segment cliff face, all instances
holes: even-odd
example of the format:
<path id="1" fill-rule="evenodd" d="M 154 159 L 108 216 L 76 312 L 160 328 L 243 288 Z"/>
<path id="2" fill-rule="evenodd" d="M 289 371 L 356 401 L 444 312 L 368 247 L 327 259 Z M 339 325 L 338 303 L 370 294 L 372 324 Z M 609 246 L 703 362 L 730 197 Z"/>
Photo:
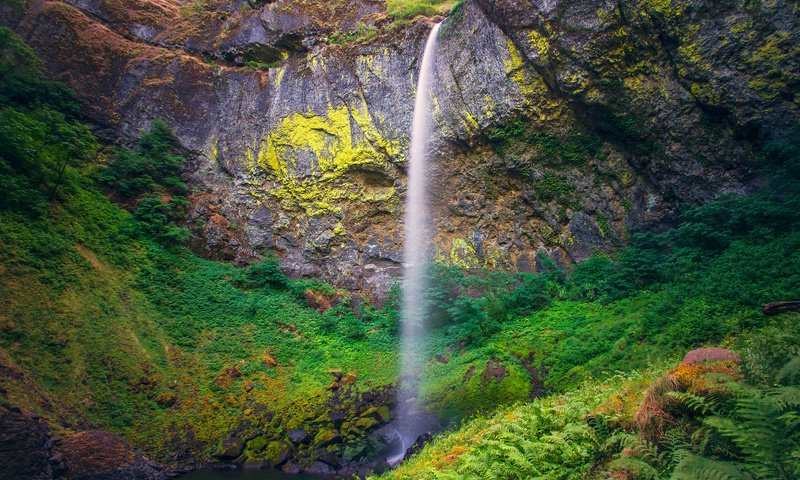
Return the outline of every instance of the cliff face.
<path id="1" fill-rule="evenodd" d="M 454 9 L 443 25 L 435 75 L 436 152 L 431 181 L 438 256 L 465 265 L 534 270 L 541 253 L 562 264 L 584 259 L 594 251 L 607 251 L 622 241 L 626 225 L 668 223 L 681 203 L 697 203 L 725 192 L 745 192 L 758 182 L 751 151 L 767 139 L 781 137 L 798 121 L 798 18 L 791 2 L 640 0 L 467 0 Z M 292 1 L 72 0 L 32 2 L 25 15 L 3 12 L 4 21 L 14 26 L 46 61 L 49 74 L 70 84 L 84 101 L 88 116 L 111 137 L 132 138 L 154 118 L 165 118 L 185 147 L 197 153 L 188 174 L 194 189 L 191 225 L 198 236 L 193 248 L 211 257 L 245 261 L 268 251 L 277 251 L 289 273 L 323 277 L 342 287 L 379 293 L 401 272 L 404 173 L 417 70 L 429 24 L 423 20 L 389 27 L 382 1 Z"/>

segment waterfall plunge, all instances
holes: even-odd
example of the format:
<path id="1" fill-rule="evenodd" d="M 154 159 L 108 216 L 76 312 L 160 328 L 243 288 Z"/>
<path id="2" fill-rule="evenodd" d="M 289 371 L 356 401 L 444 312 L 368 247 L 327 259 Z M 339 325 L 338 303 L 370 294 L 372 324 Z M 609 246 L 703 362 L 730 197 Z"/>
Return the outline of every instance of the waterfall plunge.
<path id="1" fill-rule="evenodd" d="M 432 102 L 431 93 L 435 52 L 440 24 L 436 24 L 432 29 L 426 43 L 419 72 L 412 126 L 405 218 L 404 268 L 401 329 L 401 379 L 398 414 L 398 432 L 403 445 L 403 452 L 391 459 L 390 464 L 401 461 L 406 450 L 429 425 L 415 409 L 419 375 L 422 367 L 421 348 L 425 314 L 423 303 L 425 268 L 430 252 L 430 222 L 426 195 L 427 159 L 431 133 L 432 114 L 431 109 Z"/>

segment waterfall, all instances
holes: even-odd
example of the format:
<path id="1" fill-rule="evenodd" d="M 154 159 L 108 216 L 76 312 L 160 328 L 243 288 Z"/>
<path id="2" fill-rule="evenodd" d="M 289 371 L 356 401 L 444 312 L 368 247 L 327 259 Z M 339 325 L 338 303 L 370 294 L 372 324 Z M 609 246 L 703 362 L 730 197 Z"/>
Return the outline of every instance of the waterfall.
<path id="1" fill-rule="evenodd" d="M 408 163 L 408 186 L 406 196 L 403 294 L 402 298 L 400 382 L 399 386 L 398 429 L 404 449 L 412 444 L 427 427 L 420 419 L 414 406 L 416 399 L 419 375 L 422 367 L 421 349 L 425 314 L 423 302 L 426 263 L 429 257 L 431 240 L 430 223 L 426 193 L 426 181 L 427 173 L 426 162 L 432 130 L 431 93 L 435 51 L 440 24 L 435 24 L 427 40 L 419 71 L 411 134 L 410 157 Z M 401 461 L 404 451 L 399 456 L 391 459 L 389 463 Z"/>

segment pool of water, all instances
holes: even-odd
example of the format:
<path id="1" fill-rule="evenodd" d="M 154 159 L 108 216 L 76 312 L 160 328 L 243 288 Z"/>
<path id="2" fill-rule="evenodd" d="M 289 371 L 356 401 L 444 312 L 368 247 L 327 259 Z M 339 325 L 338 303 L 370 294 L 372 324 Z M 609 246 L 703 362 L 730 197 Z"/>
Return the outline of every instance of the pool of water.
<path id="1" fill-rule="evenodd" d="M 321 480 L 323 477 L 301 474 L 293 475 L 287 474 L 275 469 L 249 469 L 240 468 L 236 469 L 214 470 L 199 470 L 182 475 L 177 479 L 182 480 L 287 480 L 291 479 L 298 480 Z"/>

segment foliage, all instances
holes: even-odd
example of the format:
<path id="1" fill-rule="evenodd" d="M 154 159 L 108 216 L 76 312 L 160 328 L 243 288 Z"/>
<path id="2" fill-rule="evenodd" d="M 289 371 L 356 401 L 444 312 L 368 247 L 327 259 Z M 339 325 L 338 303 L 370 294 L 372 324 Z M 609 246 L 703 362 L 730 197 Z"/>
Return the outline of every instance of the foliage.
<path id="1" fill-rule="evenodd" d="M 268 288 L 283 289 L 287 287 L 289 283 L 289 279 L 280 269 L 280 260 L 276 257 L 266 257 L 261 260 L 252 264 L 246 272 L 245 279 L 242 285 L 248 288 Z"/>
<path id="2" fill-rule="evenodd" d="M 109 163 L 97 176 L 98 180 L 124 199 L 132 203 L 133 218 L 139 221 L 131 225 L 134 230 L 160 240 L 166 244 L 179 244 L 187 242 L 191 236 L 189 230 L 180 226 L 186 215 L 189 203 L 185 196 L 186 186 L 179 177 L 179 170 L 186 162 L 185 158 L 177 154 L 178 146 L 176 138 L 165 122 L 156 119 L 149 130 L 141 132 L 141 136 L 133 150 L 119 148 L 115 150 Z"/>
<path id="3" fill-rule="evenodd" d="M 98 175 L 99 181 L 115 191 L 124 199 L 130 199 L 146 193 L 167 191 L 181 194 L 186 188 L 178 175 L 178 171 L 186 161 L 184 157 L 177 155 L 177 142 L 172 132 L 163 121 L 155 120 L 148 131 L 142 131 L 141 136 L 134 150 L 118 149 L 113 153 L 110 163 Z"/>
<path id="4" fill-rule="evenodd" d="M 341 45 L 357 42 L 367 42 L 378 35 L 378 31 L 374 26 L 366 24 L 358 21 L 354 30 L 344 32 L 340 31 L 335 32 L 330 36 L 329 41 L 330 44 Z"/>
<path id="5" fill-rule="evenodd" d="M 387 0 L 387 8 L 389 17 L 395 19 L 412 19 L 420 15 L 428 17 L 448 12 L 456 3 L 452 0 Z"/>
<path id="6" fill-rule="evenodd" d="M 595 464 L 601 457 L 601 445 L 604 440 L 604 424 L 615 420 L 616 414 L 597 414 L 597 409 L 617 395 L 626 395 L 631 390 L 635 391 L 649 376 L 635 373 L 625 376 L 615 376 L 605 383 L 589 382 L 566 394 L 536 400 L 530 403 L 499 410 L 490 415 L 478 415 L 457 429 L 435 438 L 424 450 L 381 478 L 396 479 L 488 479 L 555 478 L 573 479 L 588 478 Z"/>
<path id="7" fill-rule="evenodd" d="M 94 425 L 117 432 L 156 459 L 167 460 L 176 443 L 186 443 L 186 453 L 204 461 L 213 461 L 218 445 L 245 417 L 263 426 L 251 413 L 255 405 L 267 406 L 267 414 L 294 422 L 323 402 L 332 369 L 355 374 L 361 388 L 368 384 L 387 385 L 396 377 L 395 324 L 385 312 L 364 304 L 354 309 L 346 299 L 324 314 L 306 306 L 303 294 L 309 290 L 339 296 L 334 288 L 316 280 L 290 281 L 269 257 L 246 270 L 223 263 L 203 260 L 179 245 L 188 233 L 176 226 L 187 204 L 177 172 L 184 160 L 176 149 L 173 136 L 162 122 L 155 122 L 131 150 L 116 149 L 107 167 L 94 163 L 97 141 L 77 119 L 78 111 L 68 90 L 42 79 L 30 50 L 7 30 L 0 30 L 4 50 L 10 43 L 24 62 L 0 64 L 3 128 L 0 181 L 19 190 L 4 189 L 0 196 L 12 193 L 23 199 L 38 191 L 41 207 L 33 216 L 30 203 L 2 201 L 0 219 L 0 365 L 26 373 L 3 382 L 4 400 L 28 408 L 57 425 Z M 122 199 L 132 212 L 110 202 L 90 179 L 100 177 L 114 199 Z M 64 125 L 82 136 L 76 139 L 52 134 L 51 128 Z M 63 165 L 63 184 L 53 202 L 46 201 Z M 72 148 L 81 162 L 60 163 L 59 153 Z M 165 397 L 177 400 L 170 406 L 158 405 Z M 247 381 L 257 386 L 248 393 L 244 386 Z"/>
<path id="8" fill-rule="evenodd" d="M 73 93 L 61 85 L 44 79 L 40 74 L 40 64 L 28 46 L 7 28 L 0 28 L 0 137 L 0 209 L 21 209 L 31 213 L 42 213 L 50 201 L 55 200 L 61 186 L 66 183 L 66 188 L 73 188 L 79 180 L 73 176 L 65 173 L 68 166 L 75 167 L 95 155 L 97 144 L 88 129 L 77 120 L 79 109 Z"/>
<path id="9" fill-rule="evenodd" d="M 281 66 L 281 61 L 269 62 L 269 63 L 252 60 L 245 62 L 245 68 L 253 70 L 262 70 L 267 71 L 274 68 Z"/>

